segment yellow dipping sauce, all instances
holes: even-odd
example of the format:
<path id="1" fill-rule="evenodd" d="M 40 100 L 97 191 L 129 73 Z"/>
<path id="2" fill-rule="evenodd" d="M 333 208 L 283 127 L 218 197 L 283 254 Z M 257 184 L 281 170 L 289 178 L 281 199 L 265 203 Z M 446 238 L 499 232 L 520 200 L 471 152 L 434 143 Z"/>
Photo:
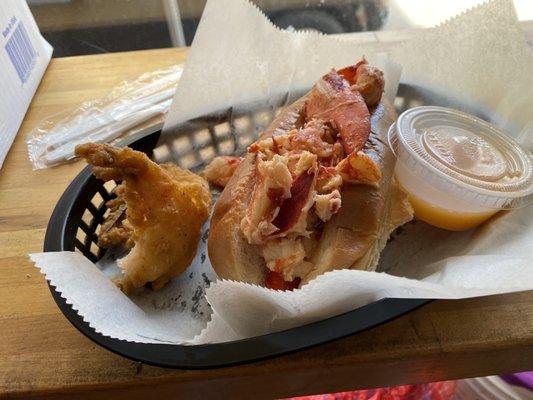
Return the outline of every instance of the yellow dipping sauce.
<path id="1" fill-rule="evenodd" d="M 499 211 L 497 210 L 492 210 L 488 212 L 479 212 L 475 213 L 461 212 L 450 210 L 433 205 L 425 201 L 418 197 L 407 192 L 410 203 L 412 205 L 415 215 L 415 217 L 431 225 L 444 229 L 455 231 L 460 231 L 473 228 L 484 222 Z"/>
<path id="2" fill-rule="evenodd" d="M 533 198 L 533 167 L 531 155 L 502 130 L 475 116 L 447 108 L 431 106 L 421 106 L 404 111 L 390 128 L 388 134 L 389 144 L 397 158 L 395 173 L 396 180 L 408 195 L 416 218 L 437 227 L 453 231 L 467 230 L 478 226 L 503 209 L 512 209 L 528 204 Z"/>

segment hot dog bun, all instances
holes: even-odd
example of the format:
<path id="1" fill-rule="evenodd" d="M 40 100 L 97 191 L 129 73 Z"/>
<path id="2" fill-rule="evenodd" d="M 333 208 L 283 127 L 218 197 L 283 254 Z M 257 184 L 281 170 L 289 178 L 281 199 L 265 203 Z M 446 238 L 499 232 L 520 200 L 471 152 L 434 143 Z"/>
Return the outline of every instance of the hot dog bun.
<path id="1" fill-rule="evenodd" d="M 388 128 L 396 118 L 395 110 L 385 99 L 372 111 L 371 122 L 371 134 L 364 151 L 373 158 L 381 172 L 381 177 L 376 186 L 364 184 L 345 184 L 342 190 L 342 206 L 339 212 L 325 224 L 319 243 L 311 258 L 314 267 L 302 280 L 301 285 L 327 271 L 343 268 L 353 268 L 367 270 L 375 269 L 381 252 L 391 232 L 398 226 L 412 219 L 412 210 L 405 196 L 399 189 L 394 181 L 393 174 L 395 159 L 386 142 Z M 240 229 L 240 223 L 246 211 L 254 186 L 254 173 L 256 165 L 256 154 L 248 153 L 225 188 L 214 209 L 208 241 L 208 252 L 213 267 L 220 278 L 246 282 L 264 286 L 267 268 L 258 246 L 249 244 Z M 284 132 L 298 125 L 307 96 L 306 95 L 282 111 L 265 132 L 261 135 L 262 139 Z"/>
<path id="2" fill-rule="evenodd" d="M 388 102 L 382 101 L 374 111 L 371 118 L 372 131 L 364 150 L 366 154 L 370 155 L 379 167 L 381 172 L 381 179 L 376 186 L 361 184 L 349 184 L 344 186 L 342 191 L 343 205 L 338 213 L 326 224 L 317 248 L 312 258 L 315 267 L 301 282 L 306 283 L 321 274 L 334 269 L 348 268 L 366 270 L 374 270 L 379 260 L 379 256 L 393 230 L 412 219 L 413 212 L 404 192 L 399 189 L 394 179 L 394 173 L 395 158 L 386 141 L 387 130 L 396 118 L 395 110 Z"/>
<path id="3" fill-rule="evenodd" d="M 225 188 L 215 206 L 211 222 L 208 240 L 208 251 L 211 263 L 220 278 L 262 285 L 264 284 L 266 268 L 265 262 L 256 245 L 252 245 L 247 242 L 240 228 L 240 223 L 246 210 L 255 183 L 254 178 L 256 163 L 256 154 L 248 153 L 237 169 Z M 262 138 L 270 137 L 277 131 L 287 131 L 297 124 L 306 100 L 304 96 L 283 110 L 262 134 Z"/>

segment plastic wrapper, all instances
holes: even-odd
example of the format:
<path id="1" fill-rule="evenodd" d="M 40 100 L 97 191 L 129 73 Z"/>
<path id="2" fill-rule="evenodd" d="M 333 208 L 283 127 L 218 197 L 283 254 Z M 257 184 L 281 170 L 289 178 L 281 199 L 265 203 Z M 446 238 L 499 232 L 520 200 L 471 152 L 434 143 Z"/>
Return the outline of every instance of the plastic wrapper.
<path id="1" fill-rule="evenodd" d="M 106 97 L 85 102 L 74 109 L 64 111 L 54 115 L 42 121 L 30 132 L 26 141 L 28 148 L 28 155 L 34 169 L 42 169 L 61 164 L 74 158 L 74 150 L 76 145 L 89 142 L 111 143 L 130 135 L 140 132 L 148 125 L 161 124 L 164 116 L 169 108 L 183 69 L 182 64 L 169 66 L 170 67 L 149 72 L 143 74 L 133 81 L 124 81 L 113 89 Z"/>

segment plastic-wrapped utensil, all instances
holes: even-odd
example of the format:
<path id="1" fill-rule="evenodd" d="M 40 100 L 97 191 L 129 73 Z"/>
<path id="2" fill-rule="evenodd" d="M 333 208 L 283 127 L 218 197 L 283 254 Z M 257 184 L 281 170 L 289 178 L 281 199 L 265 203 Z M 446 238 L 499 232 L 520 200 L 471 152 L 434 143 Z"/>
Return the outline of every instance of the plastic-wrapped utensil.
<path id="1" fill-rule="evenodd" d="M 127 130 L 138 125 L 142 122 L 148 120 L 153 117 L 166 112 L 171 105 L 172 97 L 159 103 L 154 104 L 140 110 L 135 113 L 124 118 L 110 120 L 109 124 L 94 130 L 85 136 L 62 142 L 59 146 L 51 147 L 43 154 L 43 160 L 46 165 L 56 165 L 73 157 L 75 147 L 80 144 L 89 142 L 102 143 L 107 143 L 112 141 L 123 134 Z"/>
<path id="2" fill-rule="evenodd" d="M 74 149 L 76 145 L 88 142 L 104 142 L 108 143 L 122 136 L 126 131 L 167 112 L 183 69 L 181 64 L 146 73 L 133 81 L 126 81 L 115 88 L 104 98 L 94 100 L 83 103 L 75 109 L 59 113 L 41 122 L 30 133 L 26 141 L 28 148 L 28 154 L 34 169 L 41 169 L 60 164 L 74 158 Z"/>

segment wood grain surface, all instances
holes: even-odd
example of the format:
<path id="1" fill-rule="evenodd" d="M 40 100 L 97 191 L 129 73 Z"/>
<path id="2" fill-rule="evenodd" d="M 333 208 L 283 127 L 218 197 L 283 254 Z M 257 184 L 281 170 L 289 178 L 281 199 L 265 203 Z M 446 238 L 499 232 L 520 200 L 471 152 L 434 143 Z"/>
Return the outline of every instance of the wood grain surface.
<path id="1" fill-rule="evenodd" d="M 529 292 L 457 301 L 436 301 L 396 320 L 354 336 L 309 350 L 244 366 L 201 371 L 170 370 L 142 365 L 116 355 L 94 344 L 75 329 L 63 316 L 52 299 L 44 278 L 28 260 L 27 253 L 41 251 L 45 229 L 53 208 L 64 189 L 85 164 L 78 162 L 42 171 L 32 171 L 26 152 L 24 137 L 41 119 L 85 100 L 103 96 L 120 81 L 133 78 L 143 72 L 183 61 L 187 50 L 167 49 L 54 59 L 51 63 L 0 174 L 0 398 L 85 398 L 89 399 L 120 398 L 136 399 L 163 398 L 203 399 L 208 398 L 248 398 L 267 399 L 389 385 L 461 378 L 533 369 L 533 292 Z"/>

